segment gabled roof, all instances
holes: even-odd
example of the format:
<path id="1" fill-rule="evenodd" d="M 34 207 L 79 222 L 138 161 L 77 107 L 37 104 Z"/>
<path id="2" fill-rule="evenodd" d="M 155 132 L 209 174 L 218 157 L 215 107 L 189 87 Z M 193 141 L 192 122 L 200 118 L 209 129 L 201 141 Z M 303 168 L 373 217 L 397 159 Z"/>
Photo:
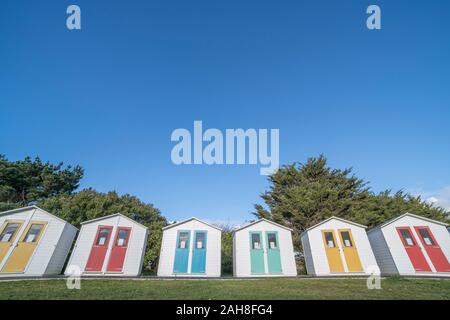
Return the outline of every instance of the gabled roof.
<path id="1" fill-rule="evenodd" d="M 82 222 L 81 225 L 87 224 L 89 223 L 96 222 L 102 220 L 111 218 L 117 216 L 119 216 L 128 220 L 143 227 L 143 228 L 148 229 L 146 226 L 124 215 L 120 213 L 115 213 L 117 214 L 113 214 L 106 216 L 101 217 L 86 221 Z"/>
<path id="2" fill-rule="evenodd" d="M 292 232 L 293 231 L 292 229 L 282 225 L 274 222 L 270 220 L 263 218 L 260 219 L 243 226 L 238 228 L 232 231 L 235 232 L 242 230 L 246 228 L 264 221 L 266 222 L 274 225 L 285 229 Z"/>
<path id="3" fill-rule="evenodd" d="M 368 231 L 369 232 L 373 231 L 374 230 L 382 228 L 406 216 L 408 216 L 423 220 L 433 223 L 441 225 L 447 227 L 448 225 L 449 224 L 445 223 L 435 220 L 421 216 L 417 215 L 408 212 L 396 217 L 391 219 L 375 227 Z"/>
<path id="4" fill-rule="evenodd" d="M 47 211 L 42 209 L 35 205 L 30 205 L 32 206 L 28 206 L 20 208 L 10 210 L 6 211 L 0 213 L 0 216 L 6 215 L 13 214 L 29 210 L 38 210 L 64 223 L 66 223 L 78 230 L 78 229 L 67 221 Z"/>
<path id="5" fill-rule="evenodd" d="M 179 222 L 178 222 L 171 224 L 162 228 L 162 230 L 166 230 L 176 226 L 178 226 L 191 221 L 194 220 L 195 220 L 206 225 L 207 225 L 220 231 L 222 231 L 222 229 L 216 226 L 209 223 L 203 221 L 197 218 L 193 217 L 190 218 Z"/>
<path id="6" fill-rule="evenodd" d="M 345 223 L 350 224 L 366 229 L 367 227 L 367 226 L 353 222 L 353 221 L 346 220 L 342 218 L 334 216 L 320 222 L 317 224 L 310 227 L 303 232 L 302 235 L 307 232 L 331 220 L 337 220 Z"/>

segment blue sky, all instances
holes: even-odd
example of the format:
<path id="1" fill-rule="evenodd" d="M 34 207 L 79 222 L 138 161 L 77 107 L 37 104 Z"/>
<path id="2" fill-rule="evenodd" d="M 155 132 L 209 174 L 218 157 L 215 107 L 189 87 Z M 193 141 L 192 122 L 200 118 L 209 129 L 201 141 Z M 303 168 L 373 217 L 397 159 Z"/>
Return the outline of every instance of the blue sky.
<path id="1" fill-rule="evenodd" d="M 324 153 L 333 167 L 353 167 L 357 175 L 368 180 L 376 192 L 387 188 L 406 190 L 432 199 L 442 205 L 450 207 L 450 42 L 450 1 L 301 1 L 221 0 L 101 1 L 97 0 L 45 1 L 3 0 L 0 6 L 0 151 L 13 161 L 30 155 L 54 162 L 83 165 L 86 172 L 81 185 L 103 191 L 116 190 L 120 193 L 130 193 L 158 207 L 170 220 L 196 216 L 212 221 L 239 222 L 252 218 L 253 204 L 262 202 L 258 196 L 268 188 L 266 177 L 259 175 L 259 166 L 175 166 L 170 160 L 171 132 L 177 128 L 192 129 L 194 120 L 202 120 L 204 128 L 278 128 L 280 132 L 280 163 L 287 164 Z M 65 28 L 66 9 L 69 4 L 78 4 L 82 11 L 82 31 L 70 31 Z M 366 9 L 369 4 L 378 4 L 382 11 L 382 31 L 370 31 L 365 27 Z"/>

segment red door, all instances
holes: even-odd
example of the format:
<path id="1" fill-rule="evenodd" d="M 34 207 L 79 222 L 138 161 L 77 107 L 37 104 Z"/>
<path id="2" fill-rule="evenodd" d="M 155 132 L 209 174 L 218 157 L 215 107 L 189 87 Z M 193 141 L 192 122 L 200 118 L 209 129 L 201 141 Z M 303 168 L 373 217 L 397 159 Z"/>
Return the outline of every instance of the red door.
<path id="1" fill-rule="evenodd" d="M 118 227 L 113 246 L 111 252 L 107 268 L 107 272 L 120 272 L 122 271 L 125 258 L 128 246 L 129 239 L 131 231 L 131 228 L 127 227 Z"/>
<path id="2" fill-rule="evenodd" d="M 98 272 L 102 271 L 102 267 L 104 263 L 105 257 L 107 252 L 111 234 L 113 227 L 111 226 L 99 226 L 97 232 L 85 269 L 86 272 Z"/>
<path id="3" fill-rule="evenodd" d="M 405 248 L 411 262 L 415 270 L 419 272 L 431 272 L 431 269 L 426 260 L 423 254 L 421 249 L 418 244 L 409 227 L 396 227 L 401 240 Z"/>
<path id="4" fill-rule="evenodd" d="M 416 232 L 418 235 L 425 249 L 437 272 L 450 272 L 450 265 L 446 257 L 437 242 L 429 227 L 425 226 L 415 227 Z"/>

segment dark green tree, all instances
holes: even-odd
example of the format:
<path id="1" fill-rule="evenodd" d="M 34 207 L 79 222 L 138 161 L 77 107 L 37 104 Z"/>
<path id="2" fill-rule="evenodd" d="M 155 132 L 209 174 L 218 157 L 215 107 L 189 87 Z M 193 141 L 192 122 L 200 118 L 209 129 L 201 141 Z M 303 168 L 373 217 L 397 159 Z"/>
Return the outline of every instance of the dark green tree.
<path id="1" fill-rule="evenodd" d="M 27 156 L 24 160 L 10 161 L 4 156 L 0 154 L 0 211 L 28 205 L 30 203 L 61 194 L 69 194 L 78 188 L 79 182 L 83 175 L 83 169 L 79 166 L 72 167 L 70 166 L 64 167 L 63 162 L 55 165 L 48 162 L 44 163 L 37 157 L 34 160 Z"/>
<path id="2" fill-rule="evenodd" d="M 91 189 L 86 189 L 79 192 L 71 194 L 64 194 L 48 198 L 39 202 L 38 206 L 64 219 L 77 227 L 80 227 L 81 222 L 113 214 L 117 213 L 121 213 L 146 226 L 149 228 L 149 236 L 144 261 L 144 269 L 151 271 L 155 271 L 159 255 L 162 236 L 162 232 L 161 228 L 168 224 L 166 220 L 161 214 L 160 211 L 151 204 L 144 203 L 134 196 L 128 194 L 121 196 L 115 192 L 101 193 Z"/>

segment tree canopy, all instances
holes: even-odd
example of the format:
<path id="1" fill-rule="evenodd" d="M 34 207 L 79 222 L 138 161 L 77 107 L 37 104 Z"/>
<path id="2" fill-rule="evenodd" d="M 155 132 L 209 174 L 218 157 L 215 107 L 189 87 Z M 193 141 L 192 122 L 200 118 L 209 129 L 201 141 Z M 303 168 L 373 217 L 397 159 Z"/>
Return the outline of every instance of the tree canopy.
<path id="1" fill-rule="evenodd" d="M 59 195 L 45 199 L 39 202 L 38 206 L 66 220 L 77 227 L 80 227 L 81 222 L 113 214 L 120 213 L 148 227 L 149 233 L 147 248 L 144 260 L 144 267 L 150 270 L 154 270 L 159 256 L 160 245 L 162 236 L 162 229 L 167 223 L 165 218 L 161 215 L 160 211 L 151 204 L 140 201 L 137 197 L 126 194 L 121 196 L 115 192 L 101 193 L 91 189 L 86 189 L 76 193 Z"/>
<path id="2" fill-rule="evenodd" d="M 434 206 L 418 197 L 399 191 L 394 193 L 389 190 L 377 194 L 370 190 L 368 183 L 357 177 L 352 173 L 352 169 L 333 169 L 327 166 L 327 160 L 323 155 L 316 158 L 309 158 L 305 164 L 293 164 L 285 166 L 269 177 L 270 187 L 268 191 L 261 195 L 265 205 L 255 204 L 255 215 L 259 218 L 263 217 L 270 219 L 294 229 L 294 240 L 297 250 L 301 249 L 299 235 L 308 228 L 333 215 L 372 227 L 392 218 L 408 212 L 445 222 L 450 222 L 449 213 L 442 208 Z"/>
<path id="3" fill-rule="evenodd" d="M 71 166 L 64 167 L 63 162 L 55 165 L 48 162 L 44 163 L 37 156 L 34 160 L 27 156 L 24 160 L 13 161 L 9 161 L 4 155 L 0 155 L 0 210 L 5 210 L 28 205 L 33 202 L 50 197 L 62 194 L 69 194 L 78 188 L 79 182 L 83 176 L 84 172 L 80 166 L 71 167 Z"/>

